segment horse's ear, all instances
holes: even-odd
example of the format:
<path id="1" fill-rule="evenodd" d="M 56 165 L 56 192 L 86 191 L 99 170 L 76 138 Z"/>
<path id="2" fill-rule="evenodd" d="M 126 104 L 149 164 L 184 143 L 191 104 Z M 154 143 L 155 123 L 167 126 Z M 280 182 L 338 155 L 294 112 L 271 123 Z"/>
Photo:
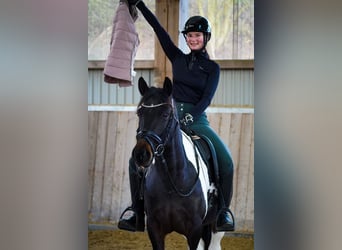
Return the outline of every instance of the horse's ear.
<path id="1" fill-rule="evenodd" d="M 173 86 L 172 85 L 172 81 L 167 77 L 165 77 L 163 89 L 165 90 L 163 91 L 166 91 L 169 97 L 171 95 Z"/>
<path id="2" fill-rule="evenodd" d="M 149 88 L 146 82 L 143 77 L 140 77 L 138 81 L 138 85 L 141 96 L 142 94 L 142 97 Z"/>

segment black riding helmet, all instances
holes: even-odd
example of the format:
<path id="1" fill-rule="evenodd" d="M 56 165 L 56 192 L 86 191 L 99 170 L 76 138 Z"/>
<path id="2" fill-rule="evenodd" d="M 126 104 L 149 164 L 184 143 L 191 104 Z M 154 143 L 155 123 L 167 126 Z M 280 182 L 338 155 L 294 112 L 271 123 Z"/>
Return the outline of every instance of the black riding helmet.
<path id="1" fill-rule="evenodd" d="M 211 27 L 209 21 L 205 18 L 201 16 L 191 16 L 186 22 L 184 28 L 182 32 L 185 38 L 187 33 L 190 32 L 194 31 L 195 32 L 202 32 L 204 36 L 204 47 L 206 47 L 207 42 L 210 40 L 211 36 Z"/>

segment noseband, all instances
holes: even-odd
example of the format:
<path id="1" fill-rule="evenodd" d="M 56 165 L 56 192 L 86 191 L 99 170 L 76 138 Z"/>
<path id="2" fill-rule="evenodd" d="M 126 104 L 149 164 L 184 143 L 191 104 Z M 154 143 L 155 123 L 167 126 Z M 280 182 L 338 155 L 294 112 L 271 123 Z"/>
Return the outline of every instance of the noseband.
<path id="1" fill-rule="evenodd" d="M 161 104 L 152 105 L 154 104 L 150 105 L 141 104 L 138 108 L 138 110 L 142 108 L 155 108 L 166 105 L 170 106 L 172 110 L 167 124 L 165 128 L 163 130 L 160 136 L 156 133 L 154 131 L 150 131 L 142 130 L 138 129 L 136 137 L 137 140 L 142 139 L 146 140 L 146 141 L 151 147 L 153 151 L 153 157 L 157 156 L 157 157 L 161 156 L 164 152 L 165 146 L 168 142 L 171 137 L 171 132 L 173 121 L 177 121 L 173 129 L 172 135 L 175 131 L 176 126 L 178 123 L 178 121 L 175 116 L 174 111 L 173 105 L 169 103 L 159 103 Z"/>

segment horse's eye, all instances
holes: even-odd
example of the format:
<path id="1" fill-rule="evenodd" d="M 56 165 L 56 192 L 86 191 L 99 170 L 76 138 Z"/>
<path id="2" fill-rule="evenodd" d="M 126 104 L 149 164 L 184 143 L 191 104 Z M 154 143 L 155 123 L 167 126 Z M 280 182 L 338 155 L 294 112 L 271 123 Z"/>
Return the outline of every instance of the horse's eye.
<path id="1" fill-rule="evenodd" d="M 162 114 L 163 119 L 167 120 L 168 119 L 170 114 L 167 112 Z"/>

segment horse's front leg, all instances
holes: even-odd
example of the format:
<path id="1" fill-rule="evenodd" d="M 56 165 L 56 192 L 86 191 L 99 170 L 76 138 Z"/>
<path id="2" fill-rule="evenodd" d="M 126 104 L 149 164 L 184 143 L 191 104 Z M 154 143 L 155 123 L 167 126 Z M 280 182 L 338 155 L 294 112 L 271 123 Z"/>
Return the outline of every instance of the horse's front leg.
<path id="1" fill-rule="evenodd" d="M 195 250 L 197 249 L 201 238 L 202 232 L 202 228 L 203 227 L 199 226 L 197 227 L 191 231 L 191 234 L 186 236 L 188 244 L 190 250 Z"/>
<path id="2" fill-rule="evenodd" d="M 147 217 L 147 229 L 149 237 L 150 240 L 153 248 L 153 250 L 164 250 L 165 248 L 165 235 L 166 235 L 156 222 L 151 220 Z"/>

